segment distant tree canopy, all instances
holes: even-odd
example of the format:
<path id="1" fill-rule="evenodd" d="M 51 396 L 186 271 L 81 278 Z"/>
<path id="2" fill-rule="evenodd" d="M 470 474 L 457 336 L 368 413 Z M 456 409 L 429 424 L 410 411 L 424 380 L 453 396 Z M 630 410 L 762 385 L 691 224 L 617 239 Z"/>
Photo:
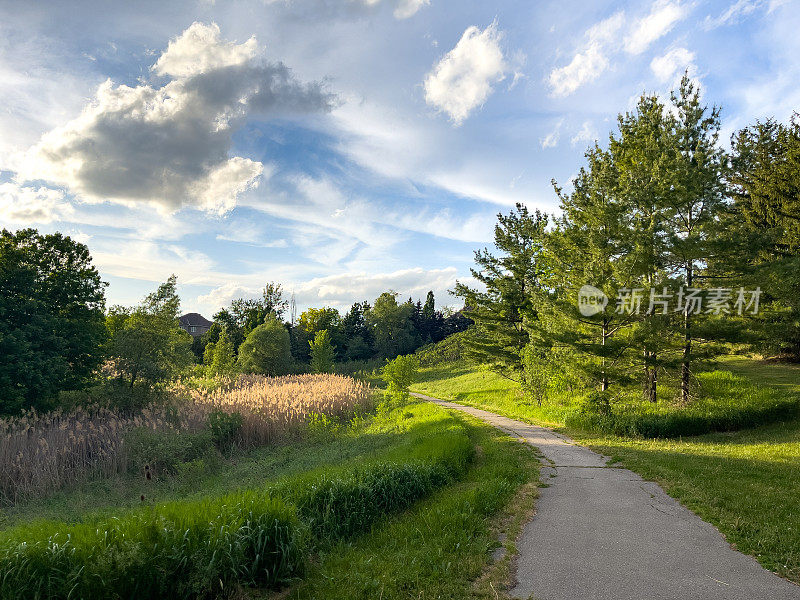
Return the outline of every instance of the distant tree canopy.
<path id="1" fill-rule="evenodd" d="M 86 384 L 103 358 L 102 346 L 106 335 L 104 323 L 105 286 L 93 264 L 87 247 L 61 234 L 41 235 L 34 229 L 25 229 L 12 233 L 4 229 L 0 234 L 0 362 L 0 412 L 11 413 L 28 407 L 45 408 L 60 390 L 77 389 Z"/>
<path id="2" fill-rule="evenodd" d="M 265 286 L 260 298 L 252 299 L 241 298 L 232 301 L 228 308 L 224 308 L 214 315 L 214 323 L 218 325 L 213 332 L 211 330 L 205 334 L 205 343 L 216 342 L 221 331 L 225 328 L 236 351 L 245 339 L 255 328 L 264 323 L 272 316 L 280 320 L 288 307 L 288 301 L 284 299 L 281 284 L 270 282 Z"/>
<path id="3" fill-rule="evenodd" d="M 147 386 L 154 386 L 171 379 L 192 362 L 191 344 L 193 338 L 179 326 L 180 299 L 177 294 L 177 278 L 173 275 L 154 292 L 148 295 L 141 304 L 135 307 L 112 307 L 107 318 L 109 337 L 107 355 L 120 377 L 130 389 L 140 382 Z"/>

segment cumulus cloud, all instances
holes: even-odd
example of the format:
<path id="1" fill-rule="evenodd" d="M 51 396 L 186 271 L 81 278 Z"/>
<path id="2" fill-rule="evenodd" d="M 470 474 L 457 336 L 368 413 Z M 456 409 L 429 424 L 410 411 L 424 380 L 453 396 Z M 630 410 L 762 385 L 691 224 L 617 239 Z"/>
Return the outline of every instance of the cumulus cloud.
<path id="1" fill-rule="evenodd" d="M 585 44 L 574 56 L 570 63 L 562 67 L 552 70 L 548 77 L 548 81 L 554 96 L 563 97 L 572 93 L 585 84 L 598 78 L 609 67 L 608 54 L 625 22 L 624 13 L 621 11 L 594 25 L 585 32 Z"/>
<path id="2" fill-rule="evenodd" d="M 428 104 L 449 115 L 454 124 L 459 125 L 466 119 L 473 110 L 483 105 L 493 90 L 493 85 L 503 80 L 510 68 L 504 56 L 500 45 L 503 35 L 497 28 L 498 23 L 494 22 L 483 30 L 475 26 L 468 27 L 454 48 L 448 52 L 426 77 L 424 82 L 425 98 Z"/>
<path id="3" fill-rule="evenodd" d="M 688 69 L 692 73 L 695 69 L 693 62 L 695 57 L 694 53 L 685 48 L 674 48 L 665 54 L 654 58 L 651 62 L 650 66 L 653 73 L 661 82 L 666 83 L 674 81 L 677 74 L 682 72 Z"/>
<path id="4" fill-rule="evenodd" d="M 168 78 L 166 84 L 115 85 L 110 79 L 100 85 L 93 100 L 79 117 L 45 134 L 25 155 L 19 175 L 30 180 L 43 179 L 67 186 L 74 192 L 90 200 L 110 200 L 124 203 L 151 202 L 169 213 L 184 206 L 195 206 L 210 212 L 225 213 L 234 206 L 239 195 L 258 184 L 265 165 L 244 157 L 229 157 L 234 132 L 242 126 L 248 116 L 328 111 L 333 99 L 319 84 L 298 82 L 284 63 L 263 60 L 254 37 L 239 45 L 222 39 L 218 25 L 195 23 L 168 45 L 151 69 L 155 75 Z"/>
<path id="5" fill-rule="evenodd" d="M 455 267 L 427 270 L 420 267 L 384 273 L 349 272 L 312 279 L 294 286 L 298 302 L 312 305 L 322 303 L 328 305 L 346 307 L 356 299 L 360 298 L 372 300 L 386 290 L 394 290 L 400 293 L 402 298 L 410 297 L 415 298 L 423 297 L 431 288 L 440 300 L 455 284 L 458 272 Z"/>
<path id="6" fill-rule="evenodd" d="M 625 48 L 628 53 L 639 54 L 646 50 L 652 43 L 670 31 L 676 23 L 683 19 L 688 13 L 687 8 L 678 1 L 666 0 L 657 0 L 653 5 L 649 14 L 637 20 L 632 30 L 625 40 Z"/>
<path id="7" fill-rule="evenodd" d="M 0 183 L 0 222 L 17 225 L 44 224 L 68 218 L 73 214 L 74 209 L 71 203 L 66 199 L 63 191 L 41 186 L 23 186 L 13 182 Z"/>

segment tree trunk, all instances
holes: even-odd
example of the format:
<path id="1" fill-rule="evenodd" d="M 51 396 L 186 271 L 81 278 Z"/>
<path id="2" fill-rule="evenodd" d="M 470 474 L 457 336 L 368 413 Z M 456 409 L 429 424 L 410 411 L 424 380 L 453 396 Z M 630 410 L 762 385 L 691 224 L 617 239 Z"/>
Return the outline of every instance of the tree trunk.
<path id="1" fill-rule="evenodd" d="M 684 404 L 688 404 L 690 400 L 691 353 L 692 349 L 691 323 L 690 314 L 686 305 L 684 307 L 684 345 L 683 358 L 681 370 L 681 399 Z M 687 288 L 692 287 L 693 277 L 693 271 L 691 261 L 686 266 L 686 274 Z"/>
<path id="2" fill-rule="evenodd" d="M 606 370 L 606 358 L 604 353 L 601 359 L 601 390 L 604 392 L 608 390 L 609 385 L 609 381 L 608 376 Z M 608 336 L 608 320 L 604 317 L 602 328 L 602 346 L 605 347 Z"/>

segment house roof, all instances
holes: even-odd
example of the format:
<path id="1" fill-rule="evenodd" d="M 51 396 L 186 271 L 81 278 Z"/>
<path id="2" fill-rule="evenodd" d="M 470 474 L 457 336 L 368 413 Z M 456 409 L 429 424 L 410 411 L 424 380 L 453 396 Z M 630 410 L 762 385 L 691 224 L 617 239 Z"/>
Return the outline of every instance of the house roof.
<path id="1" fill-rule="evenodd" d="M 188 313 L 179 317 L 179 321 L 182 326 L 197 326 L 206 327 L 210 328 L 213 323 L 204 318 L 203 316 L 198 313 Z"/>

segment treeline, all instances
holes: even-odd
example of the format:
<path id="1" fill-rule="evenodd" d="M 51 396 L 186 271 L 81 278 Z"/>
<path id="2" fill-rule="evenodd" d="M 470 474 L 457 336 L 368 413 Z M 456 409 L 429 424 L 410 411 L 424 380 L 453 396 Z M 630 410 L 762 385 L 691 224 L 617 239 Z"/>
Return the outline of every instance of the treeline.
<path id="1" fill-rule="evenodd" d="M 698 90 L 686 76 L 668 100 L 644 94 L 633 111 L 621 114 L 606 144 L 595 143 L 585 154 L 586 161 L 568 190 L 553 182 L 562 212 L 554 217 L 519 206 L 508 215 L 499 214 L 494 236 L 498 252 L 476 251 L 473 276 L 483 285 L 479 290 L 460 283 L 455 292 L 466 301 L 466 314 L 477 324 L 466 343 L 472 357 L 521 382 L 540 402 L 554 385 L 594 389 L 599 408 L 607 407 L 610 399 L 638 384 L 645 400 L 656 401 L 659 387 L 669 386 L 684 403 L 693 399 L 693 374 L 698 364 L 737 343 L 771 356 L 800 360 L 800 117 L 786 124 L 772 120 L 760 121 L 733 134 L 729 152 L 720 145 L 720 109 L 703 105 Z"/>
<path id="2" fill-rule="evenodd" d="M 343 317 L 333 308 L 307 309 L 295 324 L 284 322 L 288 303 L 279 284 L 268 283 L 259 299 L 239 299 L 215 315 L 213 327 L 201 339 L 194 339 L 179 326 L 180 302 L 174 275 L 134 307 L 114 306 L 106 310 L 105 285 L 92 262 L 88 247 L 61 234 L 42 235 L 32 228 L 13 232 L 2 230 L 0 236 L 0 413 L 13 414 L 29 408 L 43 410 L 90 401 L 131 410 L 147 404 L 170 382 L 181 376 L 206 375 L 234 375 L 240 372 L 276 375 L 290 373 L 334 371 L 338 364 L 393 358 L 467 327 L 470 321 L 460 313 L 437 309 L 432 291 L 425 301 L 398 303 L 394 292 L 382 293 L 371 306 L 368 302 L 356 303 Z"/>
<path id="3" fill-rule="evenodd" d="M 279 284 L 269 283 L 259 299 L 238 299 L 214 315 L 213 326 L 194 342 L 193 350 L 209 375 L 230 375 L 239 370 L 276 375 L 298 370 L 325 372 L 333 371 L 338 364 L 360 363 L 391 358 L 413 352 L 423 345 L 440 341 L 449 335 L 467 328 L 471 322 L 460 312 L 436 309 L 434 293 L 429 290 L 424 305 L 421 300 L 398 302 L 396 292 L 384 292 L 371 304 L 367 301 L 354 303 L 344 315 L 333 307 L 309 308 L 293 323 L 284 321 L 289 304 Z"/>

